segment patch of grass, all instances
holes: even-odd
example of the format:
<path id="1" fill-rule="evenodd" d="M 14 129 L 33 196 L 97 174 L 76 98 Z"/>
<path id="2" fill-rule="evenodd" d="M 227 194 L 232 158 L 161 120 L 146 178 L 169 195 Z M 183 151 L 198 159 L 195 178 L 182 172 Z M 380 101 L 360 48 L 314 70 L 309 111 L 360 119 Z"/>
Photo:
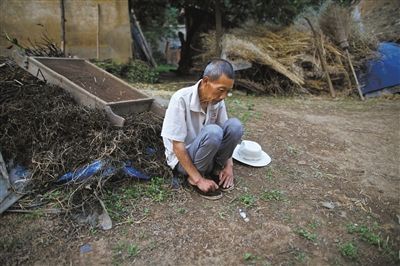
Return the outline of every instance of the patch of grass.
<path id="1" fill-rule="evenodd" d="M 309 232 L 307 229 L 303 228 L 297 228 L 295 231 L 298 235 L 310 241 L 316 241 L 317 237 L 317 234 L 315 233 Z"/>
<path id="2" fill-rule="evenodd" d="M 373 232 L 373 229 L 370 228 L 364 225 L 353 224 L 349 224 L 348 223 L 347 228 L 348 233 L 353 234 L 355 233 L 359 235 L 363 241 L 364 241 L 372 245 L 379 246 L 382 242 L 382 241 L 381 237 Z"/>
<path id="3" fill-rule="evenodd" d="M 181 214 L 185 214 L 187 211 L 185 208 L 181 207 L 176 209 L 177 213 Z"/>
<path id="4" fill-rule="evenodd" d="M 340 245 L 339 246 L 340 254 L 341 252 L 342 256 L 346 257 L 353 260 L 356 260 L 358 256 L 358 249 L 356 245 L 354 243 L 350 242 L 347 242 Z"/>
<path id="5" fill-rule="evenodd" d="M 246 252 L 245 254 L 244 252 L 243 258 L 245 261 L 249 261 L 253 259 L 254 255 L 251 253 Z"/>
<path id="6" fill-rule="evenodd" d="M 136 257 L 139 253 L 140 251 L 139 246 L 133 243 L 122 242 L 118 242 L 112 250 L 113 250 L 113 260 L 114 264 L 118 264 L 122 263 L 125 259 L 130 258 Z"/>
<path id="7" fill-rule="evenodd" d="M 254 97 L 246 96 L 248 97 L 238 97 L 234 96 L 232 100 L 228 100 L 227 103 L 228 107 L 230 111 L 231 115 L 236 117 L 244 124 L 245 124 L 252 119 L 256 118 L 259 119 L 261 118 L 261 113 L 254 110 L 255 108 Z"/>
<path id="8" fill-rule="evenodd" d="M 261 197 L 260 198 L 265 201 L 270 201 L 272 200 L 277 201 L 281 201 L 285 199 L 284 195 L 283 195 L 282 191 L 278 190 L 266 190 L 261 193 Z"/>
<path id="9" fill-rule="evenodd" d="M 246 207 L 250 207 L 254 206 L 257 200 L 257 199 L 254 195 L 247 193 L 245 194 L 244 194 L 239 198 L 240 202 L 246 206 Z"/>
<path id="10" fill-rule="evenodd" d="M 111 219 L 117 221 L 121 221 L 123 218 L 126 211 L 126 207 L 123 201 L 124 201 L 124 195 L 114 193 L 110 191 L 109 192 L 105 194 L 104 201 L 106 207 Z"/>
<path id="11" fill-rule="evenodd" d="M 38 209 L 33 211 L 29 213 L 26 213 L 24 216 L 24 218 L 27 220 L 35 220 L 43 216 L 44 214 L 42 210 Z"/>
<path id="12" fill-rule="evenodd" d="M 308 258 L 306 253 L 302 251 L 297 252 L 295 253 L 295 257 L 296 261 L 298 261 L 302 263 L 304 263 Z"/>
<path id="13" fill-rule="evenodd" d="M 273 179 L 273 170 L 270 166 L 270 168 L 268 168 L 265 174 L 265 178 L 269 181 L 272 181 Z"/>
<path id="14" fill-rule="evenodd" d="M 392 244 L 390 243 L 388 238 L 385 242 L 382 237 L 374 232 L 375 231 L 379 228 L 379 226 L 376 222 L 372 227 L 369 227 L 365 225 L 360 225 L 353 223 L 347 225 L 347 229 L 348 233 L 353 234 L 357 234 L 360 238 L 360 239 L 373 246 L 375 246 L 386 255 L 390 257 L 395 261 L 399 262 L 400 260 L 397 251 L 394 250 Z"/>
<path id="15" fill-rule="evenodd" d="M 162 178 L 158 177 L 155 177 L 151 179 L 150 184 L 146 187 L 145 194 L 147 196 L 156 202 L 163 202 L 169 196 L 169 192 L 164 188 L 164 181 Z"/>
<path id="16" fill-rule="evenodd" d="M 296 147 L 291 145 L 287 145 L 287 152 L 288 152 L 290 156 L 296 156 L 300 154 L 300 152 Z"/>
<path id="17" fill-rule="evenodd" d="M 134 244 L 129 244 L 127 248 L 127 253 L 129 257 L 133 257 L 137 256 L 139 252 L 139 248 L 138 245 Z"/>
<path id="18" fill-rule="evenodd" d="M 263 259 L 261 257 L 253 254 L 249 252 L 245 252 L 243 255 L 243 260 L 246 262 L 250 263 L 254 263 L 255 261 Z"/>
<path id="19" fill-rule="evenodd" d="M 313 220 L 315 221 L 310 222 L 308 226 L 313 229 L 315 230 L 320 224 L 317 220 Z"/>

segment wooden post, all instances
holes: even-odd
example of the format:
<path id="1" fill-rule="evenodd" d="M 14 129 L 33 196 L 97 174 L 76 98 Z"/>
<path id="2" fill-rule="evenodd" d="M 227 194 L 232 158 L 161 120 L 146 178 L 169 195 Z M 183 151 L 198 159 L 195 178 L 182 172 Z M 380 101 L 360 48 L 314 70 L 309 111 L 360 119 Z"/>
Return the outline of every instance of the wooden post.
<path id="1" fill-rule="evenodd" d="M 65 56 L 66 55 L 66 51 L 65 49 L 66 45 L 66 41 L 65 24 L 65 5 L 64 0 L 60 0 L 61 16 L 61 49 Z"/>
<path id="2" fill-rule="evenodd" d="M 216 53 L 219 58 L 221 55 L 221 44 L 222 26 L 222 22 L 220 4 L 220 0 L 215 0 L 215 10 L 216 28 Z"/>
<path id="3" fill-rule="evenodd" d="M 100 4 L 97 4 L 97 26 L 96 43 L 96 58 L 99 59 L 99 42 L 100 26 Z"/>
<path id="4" fill-rule="evenodd" d="M 362 101 L 364 101 L 364 97 L 361 90 L 356 74 L 352 63 L 348 49 L 346 49 L 347 58 L 352 72 L 353 76 L 355 80 L 358 92 L 360 97 Z"/>
<path id="5" fill-rule="evenodd" d="M 319 58 L 320 56 L 321 65 L 327 79 L 328 84 L 331 96 L 334 98 L 335 97 L 335 93 L 330 77 L 327 67 L 326 61 L 324 56 L 323 53 L 323 49 L 322 36 L 319 36 L 322 38 L 318 38 L 318 35 L 308 18 L 305 18 L 309 25 L 313 33 L 315 40 L 317 43 L 317 51 Z"/>

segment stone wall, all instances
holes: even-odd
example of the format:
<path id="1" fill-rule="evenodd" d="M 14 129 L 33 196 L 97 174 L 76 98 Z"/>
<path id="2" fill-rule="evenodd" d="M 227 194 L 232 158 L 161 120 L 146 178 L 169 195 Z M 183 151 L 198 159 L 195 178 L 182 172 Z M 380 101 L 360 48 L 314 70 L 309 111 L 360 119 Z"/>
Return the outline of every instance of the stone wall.
<path id="1" fill-rule="evenodd" d="M 66 53 L 71 55 L 75 55 L 82 58 L 97 58 L 97 33 L 99 24 L 99 59 L 111 58 L 120 62 L 124 62 L 128 60 L 132 57 L 128 2 L 127 0 L 64 0 L 65 9 Z M 61 0 L 0 0 L 0 30 L 1 34 L 6 33 L 17 40 L 24 45 L 28 45 L 29 41 L 40 41 L 42 34 L 45 33 L 61 47 Z M 5 48 L 10 45 L 4 38 L 0 38 L 0 55 L 10 55 L 11 51 Z"/>

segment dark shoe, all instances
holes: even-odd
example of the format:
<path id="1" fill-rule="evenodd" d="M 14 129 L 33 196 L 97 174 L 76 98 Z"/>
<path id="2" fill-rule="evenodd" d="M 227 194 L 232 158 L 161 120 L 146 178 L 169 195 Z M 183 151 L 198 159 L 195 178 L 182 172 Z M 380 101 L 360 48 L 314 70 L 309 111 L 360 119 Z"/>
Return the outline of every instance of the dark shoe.
<path id="1" fill-rule="evenodd" d="M 198 193 L 200 197 L 210 200 L 217 200 L 222 198 L 223 196 L 222 192 L 219 189 L 215 191 L 212 191 L 204 192 L 201 190 L 196 186 L 192 185 L 188 183 L 193 190 Z"/>

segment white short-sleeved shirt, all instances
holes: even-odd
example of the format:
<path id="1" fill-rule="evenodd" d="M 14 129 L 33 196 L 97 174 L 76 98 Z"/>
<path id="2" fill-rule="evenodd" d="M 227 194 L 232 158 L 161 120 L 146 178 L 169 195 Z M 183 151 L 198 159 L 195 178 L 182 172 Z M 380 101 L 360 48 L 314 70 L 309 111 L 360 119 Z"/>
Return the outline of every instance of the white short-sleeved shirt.
<path id="1" fill-rule="evenodd" d="M 228 118 L 225 104 L 223 100 L 215 105 L 209 104 L 207 108 L 207 113 L 202 109 L 198 92 L 200 80 L 195 85 L 178 90 L 171 98 L 166 112 L 162 128 L 161 137 L 162 135 L 165 148 L 165 153 L 168 165 L 173 169 L 179 161 L 173 152 L 173 141 L 184 142 L 187 149 L 188 148 L 205 125 L 212 124 L 216 124 L 222 126 Z"/>

